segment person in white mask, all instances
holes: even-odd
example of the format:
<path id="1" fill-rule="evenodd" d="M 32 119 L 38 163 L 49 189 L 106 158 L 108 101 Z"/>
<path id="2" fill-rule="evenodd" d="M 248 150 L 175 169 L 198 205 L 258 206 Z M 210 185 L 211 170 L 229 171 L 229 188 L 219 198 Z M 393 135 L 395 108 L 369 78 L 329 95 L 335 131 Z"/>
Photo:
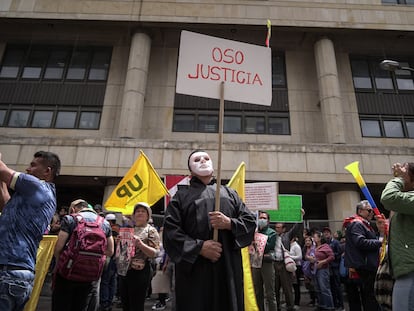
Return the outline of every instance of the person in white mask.
<path id="1" fill-rule="evenodd" d="M 235 191 L 225 186 L 220 186 L 220 211 L 215 211 L 215 201 L 216 185 L 213 175 L 214 171 L 211 157 L 205 151 L 197 150 L 191 153 L 188 159 L 188 167 L 192 176 L 189 188 L 179 189 L 168 205 L 165 216 L 163 238 L 163 245 L 170 258 L 175 264 L 176 273 L 175 284 L 176 310 L 201 310 L 216 311 L 223 310 L 236 311 L 244 309 L 243 283 L 243 271 L 241 253 L 241 248 L 250 245 L 253 239 L 256 226 L 255 217 L 246 207 Z M 218 241 L 213 240 L 213 230 L 218 228 Z"/>

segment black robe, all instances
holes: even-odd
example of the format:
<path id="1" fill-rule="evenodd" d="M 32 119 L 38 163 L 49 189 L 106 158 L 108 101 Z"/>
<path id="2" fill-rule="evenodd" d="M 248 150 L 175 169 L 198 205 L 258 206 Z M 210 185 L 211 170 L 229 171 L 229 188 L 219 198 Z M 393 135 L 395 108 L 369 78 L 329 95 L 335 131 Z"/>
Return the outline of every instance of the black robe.
<path id="1" fill-rule="evenodd" d="M 231 219 L 232 230 L 219 230 L 219 241 L 222 245 L 223 251 L 219 260 L 215 263 L 199 255 L 203 242 L 213 238 L 213 229 L 210 224 L 208 213 L 214 211 L 216 184 L 205 185 L 197 178 L 193 176 L 189 188 L 179 190 L 168 205 L 164 224 L 163 239 L 163 245 L 167 253 L 175 264 L 176 271 L 175 288 L 177 311 L 244 311 L 243 276 L 242 258 L 240 249 L 251 244 L 253 239 L 256 226 L 255 217 L 246 207 L 235 191 L 225 186 L 221 186 L 220 195 L 220 211 Z"/>

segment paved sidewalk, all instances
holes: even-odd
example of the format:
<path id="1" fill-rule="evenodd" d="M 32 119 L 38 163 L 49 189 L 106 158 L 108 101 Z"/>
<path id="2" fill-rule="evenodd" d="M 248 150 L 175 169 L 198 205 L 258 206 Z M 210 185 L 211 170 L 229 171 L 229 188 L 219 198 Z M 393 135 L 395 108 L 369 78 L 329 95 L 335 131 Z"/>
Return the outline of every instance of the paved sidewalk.
<path id="1" fill-rule="evenodd" d="M 41 293 L 36 311 L 51 311 L 51 298 L 50 283 L 47 279 Z M 307 290 L 302 286 L 301 289 L 301 304 L 299 310 L 307 311 L 311 311 L 315 310 L 315 307 L 308 307 L 307 304 L 310 300 Z M 145 305 L 145 311 L 152 311 L 152 307 L 157 301 L 157 295 L 152 295 L 151 298 L 146 300 Z M 111 311 L 122 311 L 122 308 L 118 307 L 115 302 Z M 169 301 L 165 310 L 170 311 L 171 309 L 171 301 Z M 348 306 L 346 299 L 346 296 L 344 297 L 345 303 L 345 310 L 349 311 Z M 286 310 L 285 308 L 281 310 Z M 196 311 L 198 310 L 193 310 Z"/>

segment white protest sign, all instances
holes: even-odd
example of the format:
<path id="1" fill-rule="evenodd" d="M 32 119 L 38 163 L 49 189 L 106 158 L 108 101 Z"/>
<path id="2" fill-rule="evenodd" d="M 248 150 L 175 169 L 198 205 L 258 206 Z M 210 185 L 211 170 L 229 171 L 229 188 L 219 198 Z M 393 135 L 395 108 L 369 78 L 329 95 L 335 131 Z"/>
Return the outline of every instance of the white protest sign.
<path id="1" fill-rule="evenodd" d="M 263 182 L 259 183 L 245 183 L 245 203 L 247 207 L 251 210 L 278 210 L 278 199 L 277 201 L 278 193 L 278 183 L 274 182 Z"/>
<path id="2" fill-rule="evenodd" d="M 186 31 L 182 31 L 180 45 L 176 89 L 177 93 L 210 98 L 220 99 L 220 83 L 224 81 L 224 99 L 254 104 L 270 106 L 272 99 L 271 52 L 270 48 L 229 40 L 204 35 Z"/>

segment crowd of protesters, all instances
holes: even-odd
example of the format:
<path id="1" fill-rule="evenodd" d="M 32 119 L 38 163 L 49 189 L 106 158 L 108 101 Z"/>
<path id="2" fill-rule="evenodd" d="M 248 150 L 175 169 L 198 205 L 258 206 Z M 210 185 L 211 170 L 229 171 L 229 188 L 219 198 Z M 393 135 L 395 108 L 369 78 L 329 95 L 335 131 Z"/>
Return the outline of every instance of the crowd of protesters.
<path id="1" fill-rule="evenodd" d="M 197 304 L 199 310 L 242 310 L 244 305 L 241 257 L 241 248 L 249 246 L 252 278 L 258 309 L 262 311 L 297 310 L 305 304 L 318 310 L 345 310 L 344 297 L 346 293 L 350 311 L 414 310 L 414 305 L 409 298 L 414 291 L 411 230 L 414 199 L 414 163 L 396 164 L 392 166 L 394 178 L 389 181 L 382 194 L 381 201 L 392 217 L 390 241 L 388 238 L 388 220 L 366 200 L 356 203 L 355 214 L 345 219 L 340 229 L 333 232 L 330 227 L 305 228 L 299 223 L 288 226 L 280 222 L 271 223 L 269 214 L 265 211 L 258 211 L 256 220 L 233 189 L 223 187 L 222 199 L 226 202 L 221 212 L 213 211 L 213 168 L 208 153 L 198 150 L 189 155 L 188 163 L 192 178 L 191 187 L 179 193 L 171 202 L 166 212 L 164 238 L 162 238 L 162 228 L 156 229 L 152 224 L 152 209 L 146 202 L 136 203 L 131 218 L 111 213 L 103 213 L 101 205 L 91 206 L 83 199 L 74 200 L 69 208 L 61 206 L 52 218 L 52 209 L 48 208 L 49 227 L 42 229 L 47 224 L 43 221 L 41 231 L 58 235 L 58 241 L 55 248 L 55 257 L 50 269 L 56 274 L 60 254 L 65 248 L 69 238 L 78 223 L 68 215 L 74 213 L 84 214 L 87 222 L 102 218 L 100 223 L 108 241 L 106 245 L 106 264 L 98 280 L 82 287 L 75 281 L 68 282 L 58 275 L 54 279 L 52 310 L 70 310 L 68 303 L 78 303 L 78 310 L 91 311 L 110 311 L 116 298 L 120 298 L 120 306 L 124 311 L 144 310 L 144 303 L 153 289 L 159 300 L 151 309 L 164 310 L 170 291 L 173 298 L 173 310 L 179 304 L 184 311 Z M 11 204 L 18 195 L 24 177 L 35 185 L 39 185 L 37 176 L 41 173 L 52 181 L 59 171 L 59 160 L 55 154 L 38 152 L 25 175 L 12 171 L 0 160 L 0 174 L 2 182 L 2 205 Z M 385 257 L 391 268 L 390 276 L 393 285 L 386 294 L 388 298 L 384 300 L 377 295 L 375 282 Z M 122 227 L 130 228 L 135 251 L 131 257 L 123 257 L 120 233 Z M 31 255 L 27 286 L 29 290 L 23 300 L 19 299 L 11 310 L 20 310 L 30 295 L 33 278 L 33 252 Z M 208 206 L 210 211 L 202 221 L 200 217 L 187 213 L 200 211 L 193 209 L 195 202 L 202 207 Z M 0 263 L 4 274 L 13 275 L 22 267 Z M 302 283 L 308 291 L 309 301 L 304 304 L 301 290 Z M 50 207 L 56 207 L 53 184 L 50 183 L 51 192 Z M 16 194 L 12 197 L 8 194 L 6 186 L 16 187 Z M 203 290 L 196 286 L 208 281 L 212 286 Z M 219 240 L 211 239 L 215 229 L 220 231 Z M 54 161 L 58 163 L 54 172 L 50 168 Z M 294 267 L 288 266 L 288 258 L 292 258 Z M 2 214 L 2 221 L 6 217 L 11 209 Z M 45 167 L 44 161 L 52 161 L 50 166 Z M 227 283 L 222 281 L 221 276 L 226 276 Z M 39 233 L 34 243 L 38 245 Z M 82 298 L 78 293 L 81 288 Z"/>

